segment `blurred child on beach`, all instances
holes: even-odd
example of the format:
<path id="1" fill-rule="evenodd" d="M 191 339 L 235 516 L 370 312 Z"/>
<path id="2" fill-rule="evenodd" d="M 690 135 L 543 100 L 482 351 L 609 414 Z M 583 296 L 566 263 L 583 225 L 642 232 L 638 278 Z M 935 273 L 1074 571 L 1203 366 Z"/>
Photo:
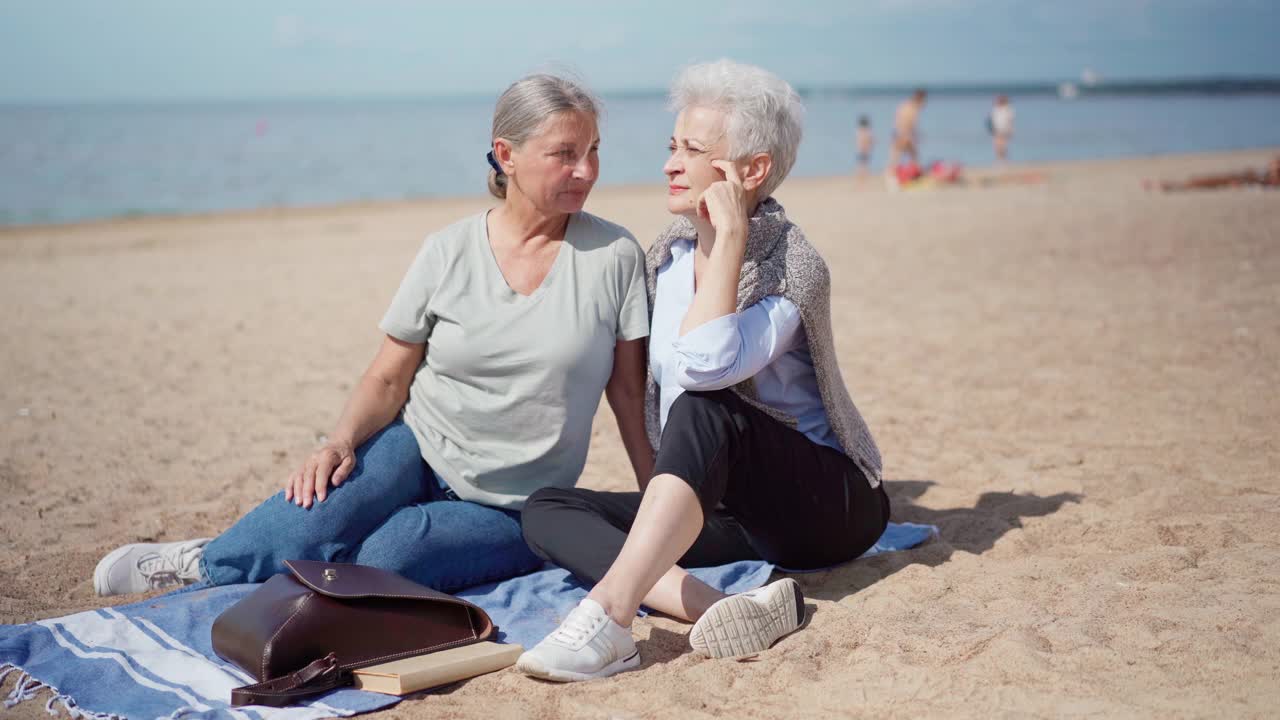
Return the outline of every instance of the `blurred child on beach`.
<path id="1" fill-rule="evenodd" d="M 998 164 L 1003 164 L 1007 161 L 1008 144 L 1013 133 L 1014 117 L 1014 111 L 1006 95 L 1001 94 L 997 96 L 987 119 L 987 128 L 993 139 L 993 146 Z"/>
<path id="2" fill-rule="evenodd" d="M 857 165 L 857 171 L 860 176 L 866 175 L 869 171 L 871 155 L 874 144 L 874 135 L 871 129 L 869 117 L 864 114 L 859 116 L 855 137 Z"/>

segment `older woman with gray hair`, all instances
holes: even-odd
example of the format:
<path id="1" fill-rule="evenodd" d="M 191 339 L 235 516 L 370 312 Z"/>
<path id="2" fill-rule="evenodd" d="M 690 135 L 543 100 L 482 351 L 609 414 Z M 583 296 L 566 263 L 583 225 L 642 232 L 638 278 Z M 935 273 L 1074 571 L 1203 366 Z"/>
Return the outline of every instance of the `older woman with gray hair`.
<path id="1" fill-rule="evenodd" d="M 595 587 L 553 633 L 519 659 L 518 668 L 532 676 L 563 682 L 603 677 L 641 665 L 629 626 L 641 603 L 672 616 L 695 622 L 688 641 L 696 651 L 720 659 L 757 654 L 802 624 L 805 610 L 799 584 L 787 578 L 748 593 L 726 597 L 681 569 L 758 558 L 792 569 L 817 569 L 856 558 L 875 543 L 887 524 L 890 503 L 881 485 L 881 461 L 875 443 L 846 389 L 836 360 L 830 316 L 830 277 L 825 263 L 771 195 L 792 169 L 801 137 L 802 104 L 788 83 L 759 68 L 722 61 L 687 68 L 671 89 L 672 108 L 678 113 L 667 162 L 668 210 L 678 216 L 647 253 L 647 284 L 652 307 L 646 424 L 657 454 L 652 477 L 637 493 L 608 493 L 579 489 L 543 489 L 531 495 L 523 518 L 525 537 L 534 550 Z"/>
<path id="2" fill-rule="evenodd" d="M 511 85 L 496 103 L 489 154 L 490 190 L 502 203 L 427 236 L 379 326 L 386 336 L 332 432 L 275 494 L 215 539 L 126 545 L 109 553 L 95 569 L 94 586 L 103 595 L 147 591 L 201 580 L 215 585 L 265 581 L 293 559 L 353 562 L 388 569 L 445 592 L 526 573 L 542 564 L 522 539 L 519 517 L 527 496 L 539 487 L 573 487 L 585 463 L 594 415 L 603 391 L 613 409 L 638 479 L 650 477 L 653 455 L 644 431 L 644 339 L 649 330 L 643 252 L 628 230 L 582 211 L 599 171 L 598 104 L 581 85 L 552 75 L 531 75 Z"/>

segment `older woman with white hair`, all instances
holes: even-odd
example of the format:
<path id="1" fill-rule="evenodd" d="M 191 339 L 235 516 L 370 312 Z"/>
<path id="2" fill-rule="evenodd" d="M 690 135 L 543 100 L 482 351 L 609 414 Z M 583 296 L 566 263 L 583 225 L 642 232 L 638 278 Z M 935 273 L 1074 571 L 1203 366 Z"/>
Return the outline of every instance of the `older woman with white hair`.
<path id="1" fill-rule="evenodd" d="M 792 169 L 801 137 L 802 104 L 788 83 L 759 68 L 722 61 L 687 68 L 670 93 L 677 116 L 665 170 L 669 182 L 668 211 L 679 216 L 647 253 L 647 283 L 652 307 L 647 425 L 657 452 L 652 478 L 636 493 L 609 493 L 578 489 L 543 489 L 530 496 L 523 519 L 525 538 L 534 550 L 594 587 L 553 634 L 521 656 L 517 667 L 528 675 L 558 681 L 587 680 L 635 668 L 642 663 L 629 629 L 640 604 L 695 623 L 689 637 L 693 649 L 712 658 L 755 655 L 801 625 L 805 614 L 802 594 L 796 581 L 786 578 L 751 592 L 726 597 L 681 569 L 758 558 L 792 569 L 817 569 L 856 558 L 875 543 L 887 524 L 890 503 L 881 486 L 881 461 L 875 443 L 846 390 L 836 360 L 830 317 L 830 277 L 825 263 L 771 195 Z"/>
<path id="2" fill-rule="evenodd" d="M 328 437 L 284 483 L 284 488 L 214 539 L 130 544 L 108 553 L 95 570 L 94 586 L 101 595 L 132 593 L 202 581 L 215 585 L 265 581 L 292 559 L 353 562 L 391 570 L 446 592 L 529 572 L 543 563 L 523 542 L 519 513 L 528 495 L 542 486 L 573 487 L 587 457 L 593 419 L 603 391 L 613 409 L 638 478 L 648 478 L 654 460 L 644 430 L 644 338 L 649 332 L 642 249 L 626 229 L 582 211 L 599 171 L 598 103 L 579 83 L 539 73 L 514 82 L 496 102 L 488 157 L 490 191 L 501 202 L 428 235 L 381 321 L 382 345 Z"/>

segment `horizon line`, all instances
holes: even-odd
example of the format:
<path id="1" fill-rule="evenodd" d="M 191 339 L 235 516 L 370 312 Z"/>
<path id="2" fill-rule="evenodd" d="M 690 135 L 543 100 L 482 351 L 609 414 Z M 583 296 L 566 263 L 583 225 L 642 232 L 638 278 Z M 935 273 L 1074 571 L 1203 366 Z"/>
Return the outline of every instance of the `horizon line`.
<path id="1" fill-rule="evenodd" d="M 1186 93 L 1197 94 L 1258 94 L 1280 93 L 1280 75 L 1211 74 L 1199 76 L 1134 77 L 1093 80 L 1016 80 L 1000 81 L 861 83 L 798 84 L 794 86 L 801 96 L 862 95 L 891 95 L 908 94 L 919 88 L 937 95 L 964 95 L 997 93 L 1030 95 L 1057 94 L 1063 86 L 1070 85 L 1083 96 L 1091 95 Z M 396 93 L 357 95 L 269 95 L 158 97 L 132 96 L 89 98 L 26 98 L 0 99 L 0 108 L 62 107 L 71 106 L 130 106 L 277 103 L 414 102 L 428 101 L 493 100 L 497 94 L 486 91 L 431 93 Z M 666 88 L 638 87 L 595 90 L 601 97 L 630 98 L 666 96 Z"/>

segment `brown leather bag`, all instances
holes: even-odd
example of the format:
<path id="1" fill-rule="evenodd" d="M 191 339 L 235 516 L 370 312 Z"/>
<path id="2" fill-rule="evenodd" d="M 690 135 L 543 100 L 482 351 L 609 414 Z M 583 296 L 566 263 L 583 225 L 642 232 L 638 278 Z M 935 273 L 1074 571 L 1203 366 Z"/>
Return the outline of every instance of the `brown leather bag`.
<path id="1" fill-rule="evenodd" d="M 262 682 L 232 690 L 232 706 L 256 704 L 278 707 L 352 683 L 350 670 L 490 639 L 498 631 L 483 609 L 464 600 L 427 588 L 389 571 L 353 564 L 293 560 L 284 562 L 291 572 L 278 574 L 221 614 L 212 627 L 212 642 L 215 652 Z"/>

